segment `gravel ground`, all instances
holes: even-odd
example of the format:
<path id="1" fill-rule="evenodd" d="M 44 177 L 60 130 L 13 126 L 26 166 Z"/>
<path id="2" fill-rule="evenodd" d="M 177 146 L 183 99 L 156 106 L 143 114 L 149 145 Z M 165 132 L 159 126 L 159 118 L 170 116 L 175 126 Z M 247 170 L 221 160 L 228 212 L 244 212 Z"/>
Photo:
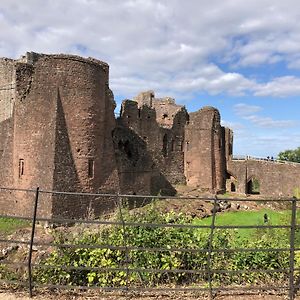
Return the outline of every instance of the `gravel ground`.
<path id="1" fill-rule="evenodd" d="M 0 292 L 0 300 L 28 300 L 32 299 L 37 300 L 82 300 L 87 299 L 94 300 L 98 299 L 99 300 L 173 300 L 177 299 L 188 300 L 197 300 L 201 299 L 205 300 L 209 300 L 209 297 L 205 295 L 185 294 L 178 293 L 174 293 L 166 295 L 158 294 L 131 295 L 111 294 L 99 295 L 93 294 L 89 294 L 85 293 L 80 295 L 80 293 L 73 294 L 69 293 L 68 294 L 60 293 L 51 294 L 47 293 L 43 293 L 36 295 L 32 298 L 28 298 L 28 293 L 18 292 L 6 292 L 2 291 L 4 292 Z M 219 295 L 215 297 L 215 300 L 279 300 L 287 300 L 290 298 L 285 295 L 280 296 L 273 294 L 239 294 L 235 293 L 233 294 L 229 294 Z M 300 297 L 296 297 L 295 300 L 300 300 Z"/>

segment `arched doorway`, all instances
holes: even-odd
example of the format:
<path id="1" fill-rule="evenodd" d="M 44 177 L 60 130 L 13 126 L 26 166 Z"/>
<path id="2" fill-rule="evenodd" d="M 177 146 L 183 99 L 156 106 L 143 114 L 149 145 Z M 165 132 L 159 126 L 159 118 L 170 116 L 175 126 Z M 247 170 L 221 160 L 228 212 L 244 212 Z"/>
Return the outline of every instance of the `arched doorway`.
<path id="1" fill-rule="evenodd" d="M 231 192 L 236 192 L 236 186 L 234 182 L 231 182 L 230 189 Z"/>
<path id="2" fill-rule="evenodd" d="M 247 194 L 251 194 L 255 195 L 260 194 L 260 183 L 258 179 L 254 177 L 251 178 L 251 179 L 247 181 L 247 188 L 246 192 Z"/>

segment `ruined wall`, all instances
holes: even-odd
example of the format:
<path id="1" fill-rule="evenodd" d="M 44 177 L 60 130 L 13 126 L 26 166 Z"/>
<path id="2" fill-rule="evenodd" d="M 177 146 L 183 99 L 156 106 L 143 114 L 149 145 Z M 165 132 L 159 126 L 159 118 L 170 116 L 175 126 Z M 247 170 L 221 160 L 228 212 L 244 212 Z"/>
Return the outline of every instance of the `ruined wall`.
<path id="1" fill-rule="evenodd" d="M 214 107 L 205 107 L 197 112 L 190 114 L 190 119 L 185 131 L 185 173 L 187 180 L 187 184 L 191 186 L 196 186 L 204 190 L 214 192 L 223 191 L 225 188 L 225 182 L 224 178 L 225 174 L 225 144 L 224 131 L 220 125 L 220 114 Z"/>
<path id="2" fill-rule="evenodd" d="M 125 100 L 122 104 L 121 115 L 118 122 L 122 126 L 127 127 L 137 134 L 145 143 L 148 152 L 151 158 L 153 169 L 157 169 L 162 174 L 154 180 L 155 184 L 159 186 L 161 182 L 166 180 L 171 184 L 185 183 L 184 168 L 184 159 L 182 146 L 184 139 L 184 127 L 188 118 L 188 115 L 184 107 L 175 104 L 174 99 L 168 98 L 155 98 L 153 91 L 140 93 L 135 99 L 137 101 Z"/>
<path id="3" fill-rule="evenodd" d="M 300 187 L 300 164 L 292 163 L 281 163 L 273 161 L 261 161 L 248 159 L 250 160 L 236 160 L 228 161 L 227 169 L 236 185 L 236 192 L 243 194 L 247 194 L 250 193 L 248 184 L 250 180 L 254 178 L 258 180 L 260 187 L 260 195 L 278 197 L 292 197 L 295 189 Z"/>
<path id="4" fill-rule="evenodd" d="M 14 60 L 5 58 L 0 58 L 0 123 L 5 120 L 11 118 L 12 114 L 12 110 L 15 97 L 15 90 L 14 92 L 15 84 L 15 75 Z"/>
<path id="5" fill-rule="evenodd" d="M 16 91 L 17 97 L 15 105 L 14 132 L 14 157 L 13 161 L 14 183 L 15 188 L 30 188 L 39 186 L 44 189 L 62 191 L 107 192 L 117 191 L 119 186 L 111 133 L 115 125 L 113 112 L 114 108 L 113 96 L 108 87 L 108 68 L 107 64 L 90 59 L 83 59 L 75 56 L 57 55 L 41 55 L 29 62 L 16 62 Z M 43 214 L 65 214 L 69 216 L 82 215 L 92 200 L 93 209 L 98 212 L 109 207 L 110 203 L 103 199 L 79 199 L 54 195 L 50 198 L 45 196 L 42 205 Z M 32 198 L 22 200 L 23 210 L 32 206 Z"/>

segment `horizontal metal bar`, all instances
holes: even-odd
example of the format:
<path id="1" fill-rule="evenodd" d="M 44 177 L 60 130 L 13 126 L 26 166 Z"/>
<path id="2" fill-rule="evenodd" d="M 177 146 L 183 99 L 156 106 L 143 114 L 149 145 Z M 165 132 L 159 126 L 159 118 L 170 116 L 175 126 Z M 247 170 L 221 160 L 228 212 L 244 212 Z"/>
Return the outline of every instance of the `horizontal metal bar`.
<path id="1" fill-rule="evenodd" d="M 209 229 L 213 227 L 210 225 L 205 225 L 185 224 L 163 223 L 157 223 L 135 222 L 126 222 L 125 220 L 124 225 L 128 227 L 139 227 L 162 228 L 183 228 L 190 229 L 188 228 L 199 229 Z M 108 225 L 114 225 L 123 226 L 123 223 L 120 221 L 93 220 L 77 220 L 73 219 L 55 218 L 37 218 L 37 221 L 43 222 L 62 223 L 60 224 L 69 223 L 91 224 Z M 270 229 L 276 229 L 284 228 L 289 229 L 292 227 L 289 225 L 214 225 L 213 228 L 216 229 L 254 229 L 259 228 Z M 299 224 L 296 228 L 300 228 Z"/>
<path id="2" fill-rule="evenodd" d="M 32 221 L 32 217 L 14 216 L 16 215 L 0 215 L 0 218 L 4 218 L 5 220 L 5 218 L 9 219 L 13 219 L 22 220 Z"/>
<path id="3" fill-rule="evenodd" d="M 34 283 L 34 287 L 49 288 L 61 289 L 72 290 L 89 290 L 110 291 L 148 291 L 173 292 L 171 291 L 177 292 L 181 291 L 182 292 L 204 291 L 206 291 L 210 290 L 206 287 L 200 288 L 202 287 L 192 288 L 146 288 L 125 286 L 121 287 L 106 287 L 92 286 L 66 285 L 62 285 L 42 284 Z"/>
<path id="4" fill-rule="evenodd" d="M 123 267 L 109 268 L 91 267 L 87 267 L 81 266 L 80 267 L 74 266 L 69 266 L 55 265 L 57 266 L 45 265 L 33 264 L 32 266 L 36 268 L 47 269 L 59 269 L 67 271 L 79 270 L 82 271 L 97 271 L 101 273 L 110 272 L 116 272 L 127 271 L 127 268 Z M 207 273 L 207 270 L 203 270 L 173 269 L 154 269 L 136 268 L 132 268 L 128 267 L 128 272 L 133 273 L 176 273 L 199 274 L 203 274 Z M 287 273 L 291 270 L 287 268 L 285 269 L 260 269 L 238 270 L 224 270 L 212 269 L 209 273 L 220 274 L 228 274 L 234 275 L 234 274 L 257 273 Z"/>
<path id="5" fill-rule="evenodd" d="M 30 241 L 13 240 L 5 239 L 0 239 L 0 243 L 8 243 L 21 244 L 30 245 Z M 50 244 L 48 245 L 52 245 L 54 244 Z"/>
<path id="6" fill-rule="evenodd" d="M 19 267 L 23 266 L 27 266 L 27 262 L 21 262 L 15 263 L 17 262 L 9 261 L 1 260 L 0 263 L 0 265 L 7 265 Z"/>
<path id="7" fill-rule="evenodd" d="M 4 187 L 0 187 L 0 190 L 15 191 L 30 192 L 36 192 L 36 189 L 26 189 L 16 188 Z"/>
<path id="8" fill-rule="evenodd" d="M 127 249 L 130 251 L 138 251 L 161 252 L 190 252 L 192 253 L 203 252 L 205 253 L 209 251 L 209 249 L 199 248 L 201 249 L 171 248 L 148 247 L 144 247 L 128 246 L 127 247 L 121 246 L 104 245 L 76 244 L 69 244 L 59 243 L 55 244 L 51 243 L 45 243 L 37 241 L 33 245 L 42 246 L 55 246 L 59 248 L 64 248 L 87 249 L 107 249 L 125 251 Z M 235 248 L 231 249 L 213 249 L 210 251 L 217 253 L 240 252 L 285 252 L 290 251 L 290 248 Z M 295 248 L 296 251 L 300 250 L 300 248 Z"/>
<path id="9" fill-rule="evenodd" d="M 109 287 L 87 286 L 65 285 L 38 284 L 36 282 L 34 285 L 35 287 L 48 288 L 64 289 L 71 290 L 88 290 L 111 291 L 126 291 L 145 292 L 149 291 L 150 292 L 190 292 L 209 291 L 209 288 L 205 287 L 197 287 L 189 288 L 191 287 L 181 288 L 168 288 L 166 287 L 162 288 L 140 287 Z M 260 291 L 275 290 L 287 290 L 290 288 L 287 286 L 252 286 L 246 287 L 213 287 L 212 290 L 215 291 L 231 291 L 235 290 L 242 291 L 248 291 L 253 290 Z"/>
<path id="10" fill-rule="evenodd" d="M 156 227 L 163 228 L 197 228 L 202 229 L 200 228 L 205 228 L 207 229 L 212 227 L 209 225 L 196 225 L 184 224 L 162 223 L 154 223 L 132 222 L 125 222 L 125 226 L 132 227 L 139 227 L 144 226 L 142 227 L 158 228 Z M 72 219 L 52 218 L 37 218 L 37 221 L 59 223 L 72 223 L 91 224 L 112 225 L 116 225 L 121 226 L 124 224 L 120 221 L 116 221 L 96 220 L 76 220 Z"/>
<path id="11" fill-rule="evenodd" d="M 84 196 L 105 197 L 116 197 L 118 196 L 122 198 L 145 198 L 166 199 L 170 200 L 174 199 L 178 200 L 182 199 L 183 200 L 204 200 L 213 201 L 216 199 L 214 195 L 214 197 L 185 197 L 179 196 L 181 197 L 171 196 L 149 195 L 142 195 L 122 194 L 118 195 L 109 193 L 98 193 L 76 192 L 54 191 L 41 189 L 39 193 L 50 194 L 55 194 Z M 291 198 L 285 198 L 281 199 L 271 198 L 253 199 L 243 198 L 224 198 L 216 196 L 217 198 L 218 201 L 230 201 L 253 202 L 290 202 L 294 200 Z M 0 187 L 0 190 L 17 191 L 31 192 L 35 192 L 37 189 L 25 189 L 5 187 Z"/>
<path id="12" fill-rule="evenodd" d="M 0 284 L 5 284 L 10 285 L 14 284 L 23 286 L 24 287 L 28 287 L 28 283 L 26 282 L 15 280 L 10 280 L 0 279 Z"/>

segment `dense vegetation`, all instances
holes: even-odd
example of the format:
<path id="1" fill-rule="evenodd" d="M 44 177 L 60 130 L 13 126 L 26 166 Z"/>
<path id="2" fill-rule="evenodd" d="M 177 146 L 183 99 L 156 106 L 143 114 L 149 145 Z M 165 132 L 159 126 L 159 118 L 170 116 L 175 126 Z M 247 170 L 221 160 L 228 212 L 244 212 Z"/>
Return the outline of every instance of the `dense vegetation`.
<path id="1" fill-rule="evenodd" d="M 278 159 L 281 160 L 287 161 L 296 162 L 300 163 L 300 147 L 296 148 L 298 149 L 290 150 L 286 150 L 278 154 Z"/>
<path id="2" fill-rule="evenodd" d="M 145 226 L 126 227 L 126 242 L 129 247 L 164 248 L 159 251 L 130 250 L 128 258 L 125 250 L 103 249 L 89 249 L 83 248 L 73 249 L 64 247 L 53 251 L 42 264 L 53 267 L 36 269 L 35 279 L 41 283 L 107 286 L 123 286 L 127 284 L 154 286 L 160 284 L 194 284 L 206 286 L 208 277 L 208 257 L 207 252 L 197 251 L 174 251 L 173 248 L 200 250 L 209 248 L 209 242 L 210 228 L 168 228 Z M 240 275 L 215 273 L 212 280 L 216 284 L 239 284 L 256 283 L 286 280 L 288 275 L 275 272 L 271 273 L 251 272 L 247 270 L 267 269 L 271 270 L 289 268 L 289 252 L 278 252 L 274 251 L 264 252 L 227 252 L 213 252 L 210 260 L 211 270 L 245 270 Z M 289 247 L 289 232 L 285 229 L 263 229 L 252 230 L 251 237 L 246 238 L 235 230 L 215 230 L 212 245 L 212 249 L 257 248 L 284 248 Z M 57 243 L 64 243 L 124 246 L 124 234 L 122 226 L 110 226 L 94 232 L 83 232 L 71 237 L 60 234 L 56 237 Z M 153 206 L 146 211 L 134 214 L 126 213 L 124 217 L 127 222 L 161 223 L 184 224 L 190 223 L 195 224 L 200 222 L 184 216 L 171 213 L 163 215 Z M 101 268 L 98 270 L 68 270 L 66 267 Z M 288 214 L 283 214 L 282 223 L 289 223 Z M 128 266 L 131 271 L 127 274 L 125 270 L 116 269 Z M 175 269 L 185 270 L 186 271 L 162 272 Z M 159 269 L 159 272 L 149 272 L 149 269 Z M 199 272 L 192 274 L 187 270 Z M 275 217 L 279 220 L 279 216 Z"/>

